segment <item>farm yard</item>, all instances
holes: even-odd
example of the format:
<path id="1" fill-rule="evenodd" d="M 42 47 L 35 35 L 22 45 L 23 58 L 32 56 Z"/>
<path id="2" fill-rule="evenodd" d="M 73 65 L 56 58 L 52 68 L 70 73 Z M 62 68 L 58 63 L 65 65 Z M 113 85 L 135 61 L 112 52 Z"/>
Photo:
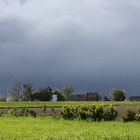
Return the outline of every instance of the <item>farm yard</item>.
<path id="1" fill-rule="evenodd" d="M 65 119 L 65 116 L 70 114 L 63 114 L 62 117 L 59 116 L 61 111 L 64 106 L 69 110 L 72 106 L 72 111 L 75 107 L 80 106 L 88 107 L 95 106 L 102 106 L 106 108 L 112 104 L 113 109 L 114 107 L 121 116 L 122 112 L 130 106 L 134 111 L 140 107 L 140 102 L 0 102 L 0 111 L 7 110 L 6 113 L 10 111 L 8 115 L 3 113 L 0 118 L 0 140 L 140 140 L 140 122 L 135 120 L 131 121 L 125 122 L 119 119 L 118 121 L 114 120 L 117 118 L 112 118 L 112 121 L 98 120 L 98 115 L 97 120 L 93 121 L 90 119 L 85 119 L 81 118 L 81 119 L 76 118 L 72 119 Z M 37 112 L 37 116 L 24 114 L 27 107 L 29 110 L 29 114 L 31 109 L 36 112 Z M 47 115 L 42 115 L 38 110 L 41 112 L 44 106 L 47 107 L 44 109 L 48 111 L 53 113 L 51 117 L 46 111 Z M 22 114 L 21 116 L 16 114 L 18 111 L 18 114 L 21 109 Z M 114 111 L 112 114 L 106 114 L 109 116 L 114 115 Z M 34 112 L 30 113 L 33 114 Z M 97 108 L 100 109 L 102 108 Z"/>

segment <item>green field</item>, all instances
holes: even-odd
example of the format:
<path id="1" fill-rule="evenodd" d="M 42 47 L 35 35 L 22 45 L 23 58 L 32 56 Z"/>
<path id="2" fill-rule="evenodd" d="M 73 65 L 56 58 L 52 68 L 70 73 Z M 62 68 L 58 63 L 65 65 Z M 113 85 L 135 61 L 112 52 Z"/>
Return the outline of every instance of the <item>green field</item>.
<path id="1" fill-rule="evenodd" d="M 140 102 L 133 102 L 129 101 L 123 102 L 116 102 L 108 101 L 110 102 L 98 101 L 80 101 L 76 102 L 72 101 L 58 102 L 47 102 L 35 101 L 31 102 L 27 101 L 24 101 L 20 102 L 0 102 L 0 108 L 13 107 L 41 107 L 45 105 L 49 107 L 51 106 L 54 107 L 61 107 L 67 105 L 76 105 L 89 104 L 93 104 L 97 105 L 95 104 L 104 105 L 112 105 L 110 104 L 114 105 L 127 104 L 127 105 L 138 104 L 140 105 Z"/>
<path id="2" fill-rule="evenodd" d="M 37 118 L 29 117 L 14 117 L 4 115 L 0 117 L 0 140 L 140 140 L 140 122 L 130 122 L 126 123 L 119 121 L 105 122 L 103 121 L 99 122 L 87 121 L 73 120 L 69 120 L 57 119 L 53 117 L 37 116 Z M 139 108 L 140 102 L 99 102 L 101 101 L 95 102 L 85 102 L 81 101 L 83 102 L 0 102 L 0 108 L 17 107 L 41 107 L 45 105 L 49 107 L 61 107 L 67 105 L 67 106 L 75 105 L 92 104 L 99 105 L 124 105 L 133 105 L 134 108 L 137 104 Z M 121 107 L 120 111 L 124 108 Z M 116 107 L 120 108 L 120 106 Z"/>
<path id="3" fill-rule="evenodd" d="M 26 117 L 0 117 L 0 140 L 140 140 L 140 123 L 136 122 L 131 122 L 127 123 L 121 122 L 95 122 L 79 121 L 75 120 L 71 121 L 65 120 L 60 120 L 50 117 L 40 117 L 36 118 Z"/>

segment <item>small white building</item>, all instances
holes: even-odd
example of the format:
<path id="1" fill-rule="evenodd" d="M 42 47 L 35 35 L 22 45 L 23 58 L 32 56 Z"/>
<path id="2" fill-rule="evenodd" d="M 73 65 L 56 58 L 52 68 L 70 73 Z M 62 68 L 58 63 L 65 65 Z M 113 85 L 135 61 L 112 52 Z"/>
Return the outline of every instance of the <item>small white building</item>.
<path id="1" fill-rule="evenodd" d="M 57 96 L 58 95 L 54 94 L 52 96 L 52 101 L 55 102 L 57 101 Z"/>

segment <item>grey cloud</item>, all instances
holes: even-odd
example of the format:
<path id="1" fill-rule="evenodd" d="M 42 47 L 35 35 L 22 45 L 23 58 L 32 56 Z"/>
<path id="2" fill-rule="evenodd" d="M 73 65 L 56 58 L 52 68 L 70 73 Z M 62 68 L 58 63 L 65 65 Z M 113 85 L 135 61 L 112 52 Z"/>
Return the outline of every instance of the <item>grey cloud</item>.
<path id="1" fill-rule="evenodd" d="M 21 79 L 33 82 L 35 87 L 50 85 L 54 87 L 61 87 L 66 84 L 70 84 L 74 86 L 77 92 L 91 90 L 98 90 L 106 95 L 110 88 L 126 88 L 131 95 L 133 90 L 137 95 L 139 90 L 138 82 L 140 82 L 139 77 L 140 66 L 139 59 L 140 59 L 139 52 L 140 51 L 139 46 L 140 43 L 139 38 L 140 34 L 139 29 L 139 11 L 140 3 L 137 1 L 115 1 L 107 0 L 106 2 L 102 0 L 97 1 L 85 0 L 74 2 L 76 1 L 56 1 L 44 0 L 40 1 L 36 0 L 26 1 L 18 1 L 25 5 L 21 7 L 11 0 L 8 4 L 8 10 L 6 5 L 3 11 L 5 17 L 0 16 L 0 61 L 1 67 L 0 74 L 1 78 L 0 83 L 0 87 L 9 86 L 11 82 L 17 79 Z"/>
<path id="2" fill-rule="evenodd" d="M 27 0 L 20 0 L 20 4 L 23 5 L 27 3 Z"/>
<path id="3" fill-rule="evenodd" d="M 4 3 L 9 4 L 12 2 L 16 2 L 20 4 L 21 5 L 22 5 L 26 4 L 28 0 L 3 0 Z"/>
<path id="4" fill-rule="evenodd" d="M 28 34 L 26 27 L 27 28 L 26 22 L 19 18 L 4 18 L 6 19 L 1 19 L 0 22 L 0 33 L 1 31 L 0 38 L 0 43 L 6 44 L 5 43 L 13 45 L 11 44 L 15 43 L 20 43 L 18 42 L 25 40 L 23 39 L 27 38 L 27 34 Z"/>

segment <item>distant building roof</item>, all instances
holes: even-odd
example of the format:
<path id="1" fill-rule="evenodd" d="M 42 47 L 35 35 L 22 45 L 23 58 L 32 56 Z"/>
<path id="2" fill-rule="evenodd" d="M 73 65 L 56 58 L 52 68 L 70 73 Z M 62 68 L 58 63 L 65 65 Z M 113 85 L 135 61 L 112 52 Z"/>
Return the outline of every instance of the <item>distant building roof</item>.
<path id="1" fill-rule="evenodd" d="M 140 96 L 131 96 L 127 99 L 132 100 L 140 100 Z"/>
<path id="2" fill-rule="evenodd" d="M 97 92 L 88 92 L 86 95 L 87 100 L 90 101 L 95 101 L 99 100 L 99 93 Z"/>
<path id="3" fill-rule="evenodd" d="M 98 92 L 89 92 L 85 94 L 74 94 L 69 97 L 69 100 L 74 101 L 98 101 L 100 98 Z"/>
<path id="4" fill-rule="evenodd" d="M 74 101 L 81 101 L 86 100 L 86 95 L 84 94 L 80 94 L 78 95 L 71 95 L 69 98 L 69 100 Z"/>

